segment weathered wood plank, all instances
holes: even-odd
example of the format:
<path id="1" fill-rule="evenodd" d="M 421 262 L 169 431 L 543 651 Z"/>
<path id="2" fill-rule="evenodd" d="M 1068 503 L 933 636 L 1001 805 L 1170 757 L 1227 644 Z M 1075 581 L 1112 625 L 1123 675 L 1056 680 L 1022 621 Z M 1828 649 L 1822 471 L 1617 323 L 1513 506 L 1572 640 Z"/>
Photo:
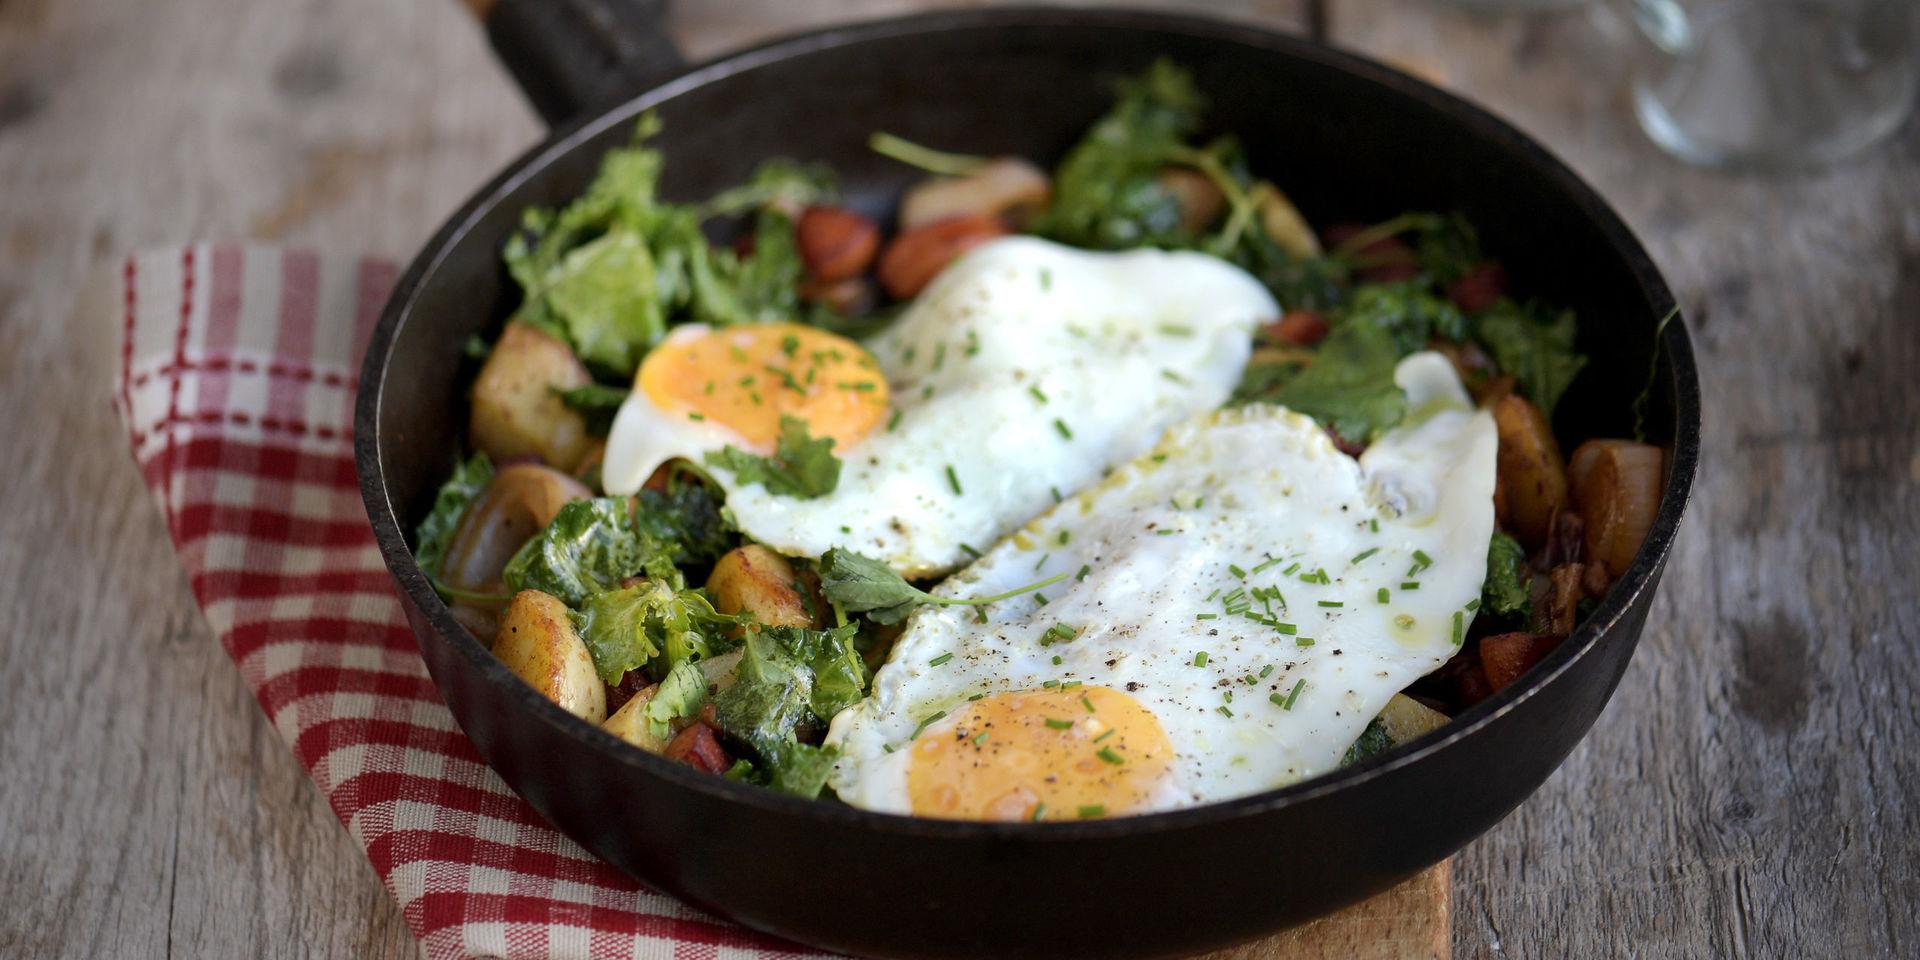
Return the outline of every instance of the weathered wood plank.
<path id="1" fill-rule="evenodd" d="M 1636 129 L 1625 103 L 1622 68 L 1631 34 L 1609 9 L 1533 19 L 1476 20 L 1421 2 L 1335 4 L 1331 32 L 1336 42 L 1409 63 L 1517 121 L 1591 179 L 1645 239 L 1690 311 L 1708 406 L 1703 469 L 1697 501 L 1633 665 L 1594 733 L 1536 797 L 1457 860 L 1456 946 L 1460 956 L 1912 956 L 1920 930 L 1908 905 L 1920 889 L 1915 805 L 1907 786 L 1920 777 L 1919 714 L 1908 692 L 1920 674 L 1920 564 L 1911 547 L 1920 528 L 1920 339 L 1913 327 L 1920 296 L 1920 128 L 1833 171 L 1789 177 L 1727 176 L 1692 170 L 1662 156 Z"/>

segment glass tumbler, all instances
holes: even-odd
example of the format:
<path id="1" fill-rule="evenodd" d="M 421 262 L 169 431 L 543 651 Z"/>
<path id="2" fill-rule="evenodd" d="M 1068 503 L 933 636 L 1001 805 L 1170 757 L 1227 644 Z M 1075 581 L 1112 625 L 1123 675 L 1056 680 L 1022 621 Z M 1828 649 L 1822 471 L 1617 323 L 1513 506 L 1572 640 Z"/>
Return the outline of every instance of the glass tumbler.
<path id="1" fill-rule="evenodd" d="M 1861 150 L 1898 128 L 1912 107 L 1920 84 L 1920 0 L 1630 0 L 1632 19 L 1650 46 L 1633 64 L 1632 95 L 1637 118 L 1650 137 L 1664 149 L 1688 162 L 1714 167 L 1785 168 L 1824 164 Z"/>

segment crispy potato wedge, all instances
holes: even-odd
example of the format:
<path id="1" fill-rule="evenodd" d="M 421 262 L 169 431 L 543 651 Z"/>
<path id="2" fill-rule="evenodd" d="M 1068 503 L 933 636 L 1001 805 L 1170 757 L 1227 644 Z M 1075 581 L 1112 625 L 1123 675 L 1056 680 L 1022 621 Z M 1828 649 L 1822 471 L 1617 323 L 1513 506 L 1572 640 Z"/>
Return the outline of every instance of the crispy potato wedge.
<path id="1" fill-rule="evenodd" d="M 811 595 L 811 588 L 802 575 L 786 558 L 761 545 L 748 544 L 731 550 L 717 561 L 705 585 L 717 611 L 728 614 L 745 613 L 762 623 L 771 626 L 819 627 L 824 625 L 823 604 Z"/>
<path id="2" fill-rule="evenodd" d="M 1394 694 L 1378 716 L 1390 740 L 1396 745 L 1407 743 L 1449 722 L 1449 717 L 1404 694 Z"/>
<path id="3" fill-rule="evenodd" d="M 516 463 L 500 468 L 490 484 L 466 511 L 450 537 L 439 575 L 452 588 L 478 593 L 498 593 L 503 567 L 526 541 L 546 527 L 566 502 L 592 497 L 592 491 L 580 482 L 552 468 L 530 463 Z"/>
<path id="4" fill-rule="evenodd" d="M 587 455 L 593 443 L 580 414 L 566 406 L 553 390 L 586 386 L 592 377 L 564 342 L 520 323 L 509 323 L 473 383 L 469 431 L 471 442 L 498 463 L 532 455 L 562 472 L 570 472 Z"/>
<path id="5" fill-rule="evenodd" d="M 627 742 L 648 752 L 659 753 L 664 751 L 668 741 L 652 734 L 645 710 L 659 689 L 656 683 L 646 687 L 630 698 L 602 724 L 602 728 Z"/>
<path id="6" fill-rule="evenodd" d="M 1549 423 L 1536 405 L 1517 395 L 1506 395 L 1491 405 L 1498 436 L 1497 468 L 1504 491 L 1511 533 L 1530 550 L 1539 547 L 1549 535 L 1555 515 L 1568 505 L 1568 485 L 1564 462 Z"/>
<path id="7" fill-rule="evenodd" d="M 587 647 L 574 628 L 567 607 L 558 599 L 538 591 L 524 590 L 514 596 L 502 617 L 492 651 L 509 669 L 536 690 L 567 711 L 596 724 L 606 720 L 605 686 L 596 673 Z"/>

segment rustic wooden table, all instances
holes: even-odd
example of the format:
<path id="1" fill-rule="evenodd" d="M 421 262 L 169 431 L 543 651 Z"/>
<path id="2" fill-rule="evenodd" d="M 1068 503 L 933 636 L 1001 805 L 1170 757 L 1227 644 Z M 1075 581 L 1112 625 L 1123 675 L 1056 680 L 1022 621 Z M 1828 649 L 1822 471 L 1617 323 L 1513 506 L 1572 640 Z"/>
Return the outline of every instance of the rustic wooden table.
<path id="1" fill-rule="evenodd" d="M 416 949 L 373 873 L 267 724 L 199 619 L 107 405 L 112 329 L 73 304 L 88 269 L 130 249 L 197 238 L 244 238 L 405 257 L 475 184 L 541 133 L 455 3 L 360 0 L 0 1 L 0 406 L 0 459 L 13 477 L 0 491 L 0 884 L 0 956 L 412 956 Z M 1600 724 L 1537 795 L 1455 861 L 1454 942 L 1458 957 L 1911 956 L 1920 948 L 1920 805 L 1911 788 L 1920 781 L 1920 558 L 1920 123 L 1869 155 L 1819 175 L 1739 178 L 1688 170 L 1653 150 L 1627 116 L 1620 66 L 1627 28 L 1609 8 L 1531 19 L 1474 20 L 1426 2 L 1190 2 L 1190 6 L 1302 31 L 1409 66 L 1494 107 L 1562 154 L 1620 208 L 1668 273 L 1693 323 L 1708 411 L 1699 493 L 1637 657 Z M 794 27 L 933 6 L 922 1 L 784 3 L 779 0 L 685 0 L 673 17 L 676 36 L 695 58 Z"/>

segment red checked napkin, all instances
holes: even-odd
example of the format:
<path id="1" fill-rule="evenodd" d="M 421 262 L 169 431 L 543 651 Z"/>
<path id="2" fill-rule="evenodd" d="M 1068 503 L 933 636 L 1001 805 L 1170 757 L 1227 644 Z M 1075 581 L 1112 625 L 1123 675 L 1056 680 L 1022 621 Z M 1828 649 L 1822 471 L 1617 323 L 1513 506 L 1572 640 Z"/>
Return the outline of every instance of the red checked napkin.
<path id="1" fill-rule="evenodd" d="M 484 764 L 443 704 L 425 669 L 368 526 L 354 474 L 351 427 L 359 359 L 396 272 L 386 263 L 259 248 L 199 246 L 131 258 L 122 275 L 123 340 L 115 396 L 138 467 L 155 495 L 199 605 L 267 716 L 367 855 L 430 958 L 665 958 L 703 960 L 819 956 L 708 916 L 634 882 L 558 833 Z"/>

